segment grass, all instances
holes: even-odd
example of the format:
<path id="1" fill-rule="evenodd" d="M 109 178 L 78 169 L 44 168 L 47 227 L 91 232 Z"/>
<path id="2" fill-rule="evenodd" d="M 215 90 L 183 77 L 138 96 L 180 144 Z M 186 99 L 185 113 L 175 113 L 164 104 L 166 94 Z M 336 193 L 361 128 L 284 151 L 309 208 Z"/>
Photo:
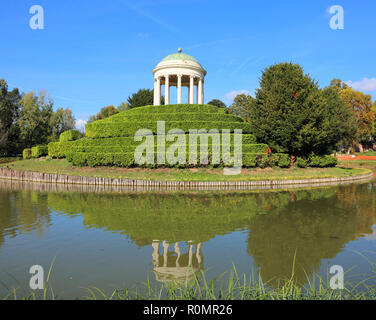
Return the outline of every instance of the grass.
<path id="1" fill-rule="evenodd" d="M 354 154 L 357 156 L 376 156 L 376 151 L 370 150 L 365 152 L 359 153 L 361 152 Z"/>
<path id="2" fill-rule="evenodd" d="M 363 168 L 368 169 L 376 173 L 376 161 L 374 160 L 342 160 L 344 161 L 340 161 L 340 166 L 344 168 L 350 169 L 351 168 Z"/>
<path id="3" fill-rule="evenodd" d="M 224 273 L 212 280 L 207 280 L 204 271 L 194 274 L 194 280 L 188 282 L 188 276 L 184 284 L 180 284 L 172 282 L 162 284 L 153 289 L 148 275 L 147 282 L 143 284 L 143 288 L 138 288 L 133 290 L 125 289 L 117 289 L 108 294 L 104 291 L 96 287 L 85 288 L 88 294 L 79 298 L 82 300 L 124 300 L 376 300 L 376 288 L 373 286 L 366 285 L 364 281 L 354 284 L 347 282 L 343 290 L 333 289 L 330 288 L 330 277 L 328 272 L 325 280 L 317 274 L 311 277 L 307 277 L 307 284 L 303 286 L 297 284 L 294 278 L 294 264 L 290 279 L 281 279 L 276 287 L 269 286 L 269 283 L 263 281 L 260 276 L 256 277 L 252 274 L 248 277 L 245 275 L 239 276 L 235 266 L 226 279 L 223 279 L 226 273 Z M 58 299 L 51 288 L 49 296 L 47 289 L 43 290 L 42 295 L 38 296 L 33 292 L 25 296 L 17 295 L 17 289 L 15 289 L 9 294 L 2 299 L 5 300 L 53 300 Z M 373 278 L 372 276 L 367 279 Z"/>
<path id="4" fill-rule="evenodd" d="M 14 157 L 0 157 L 0 164 L 4 164 L 16 161 L 17 160 L 18 160 L 22 158 Z"/>
<path id="5" fill-rule="evenodd" d="M 291 168 L 287 169 L 275 168 L 270 168 L 262 169 L 258 168 L 250 169 L 243 169 L 241 175 L 231 176 L 223 175 L 223 169 L 219 168 L 207 169 L 209 168 L 177 169 L 173 168 L 155 169 L 132 168 L 98 167 L 94 168 L 86 167 L 74 167 L 65 159 L 60 160 L 46 158 L 34 159 L 17 161 L 8 165 L 15 170 L 31 171 L 66 175 L 129 179 L 144 180 L 175 181 L 226 181 L 291 180 L 325 178 L 355 176 L 369 173 L 370 171 L 365 168 L 352 167 L 318 168 Z"/>

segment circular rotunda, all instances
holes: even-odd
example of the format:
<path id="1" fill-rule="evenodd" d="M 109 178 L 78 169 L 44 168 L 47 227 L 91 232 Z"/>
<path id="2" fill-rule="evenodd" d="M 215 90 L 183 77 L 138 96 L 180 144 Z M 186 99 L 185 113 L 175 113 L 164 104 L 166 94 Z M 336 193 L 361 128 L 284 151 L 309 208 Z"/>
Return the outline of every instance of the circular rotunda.
<path id="1" fill-rule="evenodd" d="M 163 84 L 165 87 L 165 103 L 166 105 L 170 104 L 170 87 L 177 87 L 177 104 L 182 104 L 182 87 L 188 87 L 189 91 L 188 96 L 188 104 L 204 104 L 204 78 L 207 72 L 196 59 L 189 55 L 182 53 L 182 49 L 179 48 L 177 53 L 169 55 L 162 60 L 153 70 L 154 80 L 154 105 L 161 105 L 161 88 Z M 195 87 L 196 85 L 196 97 L 194 97 Z"/>

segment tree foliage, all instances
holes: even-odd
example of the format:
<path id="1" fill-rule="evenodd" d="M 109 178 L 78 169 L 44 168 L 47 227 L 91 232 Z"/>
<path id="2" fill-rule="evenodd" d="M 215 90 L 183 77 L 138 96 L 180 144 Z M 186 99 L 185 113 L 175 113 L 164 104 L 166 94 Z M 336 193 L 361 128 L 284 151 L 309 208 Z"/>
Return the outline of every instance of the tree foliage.
<path id="1" fill-rule="evenodd" d="M 69 108 L 65 109 L 61 108 L 58 108 L 51 118 L 52 135 L 53 135 L 56 141 L 59 137 L 61 133 L 71 130 L 75 128 L 75 119 L 72 112 Z"/>
<path id="2" fill-rule="evenodd" d="M 130 109 L 143 106 L 152 105 L 154 104 L 154 90 L 150 89 L 139 89 L 137 92 L 128 97 L 127 102 Z M 161 104 L 164 104 L 164 98 L 162 95 L 161 100 Z"/>
<path id="3" fill-rule="evenodd" d="M 47 96 L 46 92 L 42 91 L 37 95 L 33 92 L 20 94 L 18 88 L 8 91 L 8 86 L 5 80 L 0 79 L 0 156 L 7 156 L 21 154 L 24 148 L 29 148 L 49 142 L 57 139 L 60 133 L 74 128 L 75 122 L 73 115 L 70 109 L 66 109 L 58 108 L 56 112 L 53 111 L 53 100 Z"/>
<path id="4" fill-rule="evenodd" d="M 250 102 L 249 115 L 251 124 L 258 141 L 267 143 L 274 152 L 288 153 L 293 156 L 299 156 L 308 157 L 311 153 L 320 154 L 327 154 L 333 151 L 337 143 L 344 137 L 346 130 L 345 125 L 351 116 L 334 88 L 319 89 L 317 83 L 304 73 L 300 65 L 289 63 L 282 63 L 271 66 L 263 71 L 260 83 L 260 87 L 256 92 L 256 98 L 254 103 Z"/>
<path id="5" fill-rule="evenodd" d="M 17 140 L 18 132 L 16 124 L 16 121 L 19 114 L 19 101 L 21 97 L 17 88 L 11 91 L 8 91 L 8 86 L 4 79 L 0 79 L 0 155 L 5 154 L 9 154 L 14 147 L 15 149 L 15 141 Z"/>
<path id="6" fill-rule="evenodd" d="M 226 104 L 220 100 L 218 99 L 214 99 L 209 102 L 208 103 L 209 105 L 213 105 L 218 107 L 221 108 L 226 108 Z"/>
<path id="7" fill-rule="evenodd" d="M 255 100 L 252 96 L 243 94 L 240 94 L 235 97 L 234 101 L 230 107 L 229 108 L 229 113 L 234 114 L 242 118 L 245 122 L 250 122 L 250 112 L 251 108 L 255 101 Z"/>
<path id="8" fill-rule="evenodd" d="M 356 91 L 351 88 L 347 88 L 341 90 L 339 94 L 345 103 L 346 107 L 354 113 L 356 117 L 356 124 L 357 128 L 354 140 L 360 143 L 369 142 L 373 133 L 374 126 L 375 114 L 373 109 L 374 105 L 372 99 L 370 95 L 366 95 L 360 91 Z"/>
<path id="9" fill-rule="evenodd" d="M 98 120 L 104 119 L 109 117 L 120 112 L 118 111 L 120 110 L 116 109 L 113 105 L 109 105 L 111 106 L 108 106 L 101 108 L 100 112 L 95 115 L 90 117 L 88 122 L 92 122 Z"/>
<path id="10" fill-rule="evenodd" d="M 32 91 L 23 96 L 20 103 L 22 107 L 18 123 L 20 131 L 20 137 L 25 147 L 29 148 L 38 144 L 43 144 L 47 143 L 52 132 L 51 121 L 53 114 L 53 103 L 51 99 L 47 97 L 45 92 L 41 91 L 38 96 Z"/>

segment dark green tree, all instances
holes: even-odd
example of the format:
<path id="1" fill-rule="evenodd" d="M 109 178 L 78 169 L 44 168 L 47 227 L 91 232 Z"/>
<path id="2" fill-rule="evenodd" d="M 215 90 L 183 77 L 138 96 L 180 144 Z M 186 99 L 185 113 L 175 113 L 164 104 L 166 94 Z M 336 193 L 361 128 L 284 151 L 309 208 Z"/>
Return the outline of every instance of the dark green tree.
<path id="1" fill-rule="evenodd" d="M 338 92 L 330 88 L 320 90 L 316 82 L 306 75 L 300 65 L 289 63 L 282 63 L 271 66 L 263 71 L 260 83 L 260 87 L 256 92 L 256 102 L 251 104 L 250 113 L 250 123 L 259 142 L 267 143 L 274 152 L 290 153 L 292 160 L 297 156 L 308 157 L 311 153 L 320 154 L 327 154 L 335 150 L 337 144 L 345 135 L 344 123 L 351 118 L 343 102 L 339 97 Z"/>
<path id="2" fill-rule="evenodd" d="M 0 79 L 0 156 L 5 155 L 9 155 L 17 152 L 18 129 L 16 123 L 16 121 L 19 115 L 19 102 L 21 97 L 17 88 L 12 90 L 13 91 L 8 91 L 8 86 L 5 80 Z"/>
<path id="3" fill-rule="evenodd" d="M 214 99 L 209 102 L 208 103 L 209 105 L 213 105 L 218 107 L 221 108 L 225 108 L 227 107 L 225 103 L 218 99 Z"/>
<path id="4" fill-rule="evenodd" d="M 132 108 L 150 105 L 153 105 L 154 101 L 154 90 L 148 89 L 139 89 L 137 92 L 128 97 L 127 102 L 130 109 Z M 164 98 L 162 95 L 161 100 L 161 104 L 164 104 Z"/>

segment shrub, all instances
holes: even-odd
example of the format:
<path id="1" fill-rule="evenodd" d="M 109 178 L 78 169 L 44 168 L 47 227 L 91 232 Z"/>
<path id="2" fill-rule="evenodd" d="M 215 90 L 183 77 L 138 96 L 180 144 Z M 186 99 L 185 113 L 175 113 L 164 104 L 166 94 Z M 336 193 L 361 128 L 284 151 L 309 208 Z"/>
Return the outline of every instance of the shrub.
<path id="1" fill-rule="evenodd" d="M 265 168 L 269 166 L 269 156 L 267 154 L 263 154 L 258 157 L 258 166 L 261 168 Z"/>
<path id="2" fill-rule="evenodd" d="M 280 154 L 280 157 L 278 162 L 278 166 L 281 168 L 286 168 L 290 167 L 290 156 L 287 154 Z"/>
<path id="3" fill-rule="evenodd" d="M 38 145 L 40 146 L 36 146 L 31 149 L 31 157 L 35 158 L 39 158 L 39 157 L 48 155 L 48 146 L 44 145 Z"/>
<path id="4" fill-rule="evenodd" d="M 77 130 L 68 130 L 70 131 L 66 131 L 60 134 L 59 140 L 60 142 L 73 141 L 79 139 L 81 137 L 81 133 Z"/>
<path id="5" fill-rule="evenodd" d="M 301 168 L 306 168 L 308 165 L 308 161 L 309 160 L 305 159 L 298 157 L 296 161 L 296 165 Z"/>
<path id="6" fill-rule="evenodd" d="M 269 165 L 273 167 L 277 166 L 281 168 L 288 168 L 290 165 L 290 157 L 288 154 L 280 153 L 274 153 L 270 155 L 269 161 Z"/>
<path id="7" fill-rule="evenodd" d="M 338 160 L 336 157 L 328 155 L 321 156 L 317 155 L 311 155 L 309 158 L 309 166 L 312 167 L 322 167 L 320 168 L 329 167 L 334 167 L 338 164 Z"/>
<path id="8" fill-rule="evenodd" d="M 31 157 L 32 152 L 31 149 L 27 148 L 23 150 L 23 159 L 30 159 Z"/>

